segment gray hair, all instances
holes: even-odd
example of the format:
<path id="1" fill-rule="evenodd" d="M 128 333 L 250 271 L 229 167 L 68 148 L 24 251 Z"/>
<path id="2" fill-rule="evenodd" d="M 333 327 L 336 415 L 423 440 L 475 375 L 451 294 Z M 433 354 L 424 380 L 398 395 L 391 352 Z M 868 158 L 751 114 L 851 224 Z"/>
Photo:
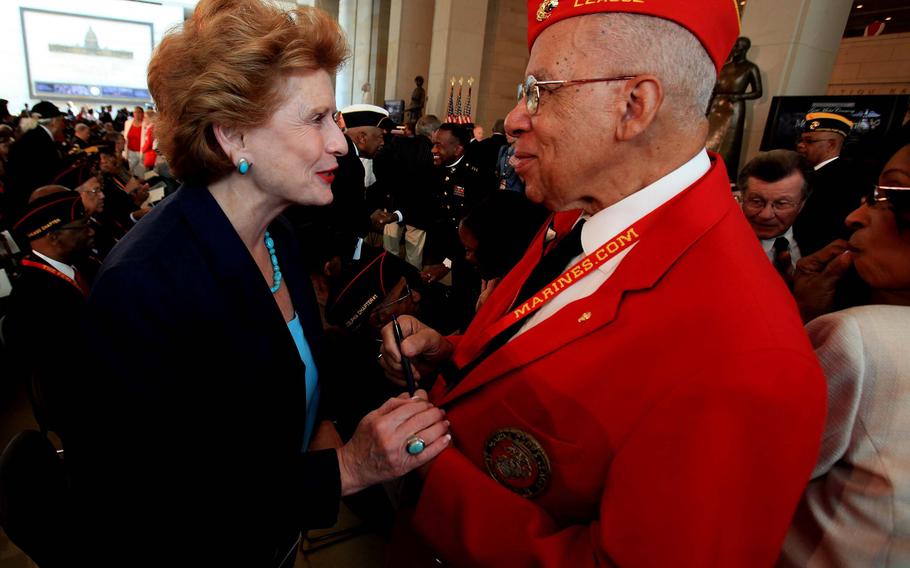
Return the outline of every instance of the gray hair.
<path id="1" fill-rule="evenodd" d="M 430 138 L 436 130 L 438 130 L 441 125 L 439 118 L 434 115 L 429 114 L 421 117 L 417 122 L 415 126 L 415 133 L 418 135 L 422 135 Z"/>
<path id="2" fill-rule="evenodd" d="M 664 107 L 674 118 L 688 122 L 704 119 L 717 77 L 717 72 L 713 62 L 704 47 L 692 33 L 675 23 L 665 19 L 637 14 L 610 13 L 596 15 L 600 25 L 592 27 L 585 40 L 589 49 L 591 45 L 600 45 L 608 55 L 604 59 L 610 66 L 610 72 L 634 74 L 649 73 L 656 75 L 662 81 L 665 96 Z M 602 37 L 591 37 L 591 31 L 600 36 L 606 36 L 611 40 L 605 43 Z"/>
<path id="3" fill-rule="evenodd" d="M 749 178 L 755 178 L 768 183 L 773 183 L 799 172 L 803 180 L 801 187 L 801 199 L 806 199 L 809 194 L 809 185 L 814 173 L 813 168 L 805 158 L 796 152 L 789 150 L 777 149 L 759 154 L 747 163 L 740 172 L 737 179 L 737 188 L 744 193 L 748 190 Z"/>

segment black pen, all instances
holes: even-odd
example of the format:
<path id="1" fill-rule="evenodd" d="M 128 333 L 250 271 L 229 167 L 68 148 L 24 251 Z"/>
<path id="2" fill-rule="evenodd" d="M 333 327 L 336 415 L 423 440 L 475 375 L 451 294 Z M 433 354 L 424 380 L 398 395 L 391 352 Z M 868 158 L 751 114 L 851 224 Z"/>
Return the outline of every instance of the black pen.
<path id="1" fill-rule="evenodd" d="M 413 397 L 416 389 L 414 376 L 409 359 L 403 355 L 401 348 L 401 344 L 403 340 L 403 334 L 397 319 L 397 315 L 392 314 L 392 322 L 394 334 L 401 358 L 401 362 L 406 378 L 408 391 L 409 395 Z"/>

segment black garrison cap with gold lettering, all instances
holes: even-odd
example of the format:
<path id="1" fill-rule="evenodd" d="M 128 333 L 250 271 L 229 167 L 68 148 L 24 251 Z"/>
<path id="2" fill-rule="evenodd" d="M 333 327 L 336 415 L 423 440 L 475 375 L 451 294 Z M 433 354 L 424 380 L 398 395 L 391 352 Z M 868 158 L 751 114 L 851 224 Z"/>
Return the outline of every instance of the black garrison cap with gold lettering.
<path id="1" fill-rule="evenodd" d="M 834 113 L 818 112 L 806 114 L 805 121 L 804 132 L 833 132 L 847 138 L 853 126 L 853 122 L 842 116 Z"/>
<path id="2" fill-rule="evenodd" d="M 12 228 L 30 240 L 39 238 L 49 232 L 60 228 L 68 224 L 85 217 L 85 210 L 80 196 L 76 191 L 66 190 L 68 191 L 49 194 L 36 199 L 28 204 L 26 211 Z"/>

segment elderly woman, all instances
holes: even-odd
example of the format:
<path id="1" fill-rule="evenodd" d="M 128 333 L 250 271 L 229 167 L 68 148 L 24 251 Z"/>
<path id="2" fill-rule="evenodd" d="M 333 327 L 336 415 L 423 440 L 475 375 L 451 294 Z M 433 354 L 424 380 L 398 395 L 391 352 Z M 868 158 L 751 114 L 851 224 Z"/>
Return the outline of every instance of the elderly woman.
<path id="1" fill-rule="evenodd" d="M 305 6 L 288 13 L 256 0 L 202 0 L 189 20 L 162 40 L 149 65 L 149 87 L 159 107 L 155 133 L 183 187 L 151 211 L 114 249 L 100 272 L 87 305 L 84 334 L 93 352 L 93 365 L 78 384 L 79 415 L 66 451 L 79 501 L 76 509 L 89 565 L 287 566 L 293 564 L 301 530 L 335 523 L 339 498 L 427 463 L 450 443 L 443 413 L 425 401 L 425 393 L 392 399 L 365 417 L 345 446 L 328 422 L 318 423 L 320 316 L 290 230 L 278 216 L 290 204 L 317 206 L 330 204 L 336 159 L 346 151 L 345 139 L 334 122 L 333 74 L 347 54 L 340 28 L 322 12 Z"/>
<path id="2" fill-rule="evenodd" d="M 896 153 L 886 165 L 874 190 L 845 221 L 854 230 L 848 242 L 837 241 L 798 264 L 796 277 L 804 292 L 812 282 L 830 288 L 851 263 L 872 292 L 871 304 L 823 315 L 806 326 L 828 380 L 829 410 L 820 456 L 784 546 L 780 566 L 910 566 L 910 376 L 910 361 L 906 353 L 910 336 L 910 144 Z M 820 296 L 831 299 L 831 293 Z"/>

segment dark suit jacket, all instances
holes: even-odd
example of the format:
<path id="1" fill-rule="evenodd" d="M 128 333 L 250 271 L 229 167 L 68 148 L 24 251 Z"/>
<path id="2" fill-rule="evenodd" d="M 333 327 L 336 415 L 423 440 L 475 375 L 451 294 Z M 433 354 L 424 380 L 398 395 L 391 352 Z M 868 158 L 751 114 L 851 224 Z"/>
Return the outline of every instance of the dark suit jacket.
<path id="1" fill-rule="evenodd" d="M 476 143 L 477 147 L 474 156 L 474 161 L 478 167 L 485 183 L 492 183 L 498 188 L 498 181 L 497 168 L 499 157 L 499 151 L 504 146 L 508 146 L 508 140 L 504 134 L 494 133 L 493 135 Z"/>
<path id="2" fill-rule="evenodd" d="M 853 164 L 843 158 L 839 158 L 816 171 L 810 184 L 811 193 L 793 226 L 795 239 L 799 245 L 802 256 L 806 256 L 819 250 L 834 240 L 840 238 L 849 238 L 851 232 L 845 224 L 846 217 L 859 206 L 861 197 L 870 188 L 864 187 L 863 179 Z"/>
<path id="3" fill-rule="evenodd" d="M 306 413 L 304 367 L 285 322 L 260 271 L 225 215 L 206 188 L 184 186 L 142 219 L 112 250 L 96 280 L 86 308 L 84 334 L 97 356 L 96 370 L 82 379 L 84 391 L 67 449 L 67 459 L 73 473 L 80 512 L 92 521 L 79 520 L 88 531 L 82 536 L 94 565 L 99 555 L 110 554 L 102 564 L 121 564 L 127 552 L 130 565 L 196 565 L 275 566 L 291 546 L 300 529 L 334 524 L 341 488 L 335 451 L 301 452 Z M 298 252 L 289 228 L 279 219 L 270 228 L 280 265 L 307 338 L 318 358 L 321 324 L 308 275 L 300 269 Z"/>
<path id="4" fill-rule="evenodd" d="M 5 335 L 9 344 L 9 352 L 15 356 L 14 363 L 16 371 L 33 378 L 36 396 L 35 415 L 39 422 L 63 437 L 68 383 L 70 370 L 79 364 L 80 354 L 72 337 L 77 336 L 80 317 L 86 296 L 73 283 L 39 268 L 23 263 L 19 276 L 15 281 L 9 300 L 9 311 L 4 326 Z M 32 253 L 25 257 L 27 261 L 50 267 L 44 260 Z"/>
<path id="5" fill-rule="evenodd" d="M 335 178 L 332 184 L 333 202 L 324 212 L 330 224 L 329 234 L 334 252 L 344 257 L 353 251 L 353 247 L 358 237 L 363 237 L 369 232 L 370 226 L 369 215 L 364 184 L 365 170 L 351 139 L 345 135 L 348 146 L 347 154 L 338 158 L 338 168 L 335 173 Z"/>
<path id="6" fill-rule="evenodd" d="M 64 163 L 60 152 L 60 148 L 43 127 L 38 126 L 27 132 L 11 146 L 8 163 L 8 175 L 6 191 L 9 195 L 10 206 L 16 211 L 20 210 L 27 202 L 29 196 L 34 189 L 51 183 L 64 167 Z"/>
<path id="7" fill-rule="evenodd" d="M 439 184 L 440 170 L 433 165 L 432 142 L 425 136 L 420 135 L 413 138 L 395 138 L 386 145 L 381 154 L 376 160 L 377 172 L 377 182 L 389 188 L 387 192 L 392 196 L 391 210 L 402 211 L 403 223 L 425 230 L 430 229 L 438 213 L 437 199 L 434 190 Z"/>

